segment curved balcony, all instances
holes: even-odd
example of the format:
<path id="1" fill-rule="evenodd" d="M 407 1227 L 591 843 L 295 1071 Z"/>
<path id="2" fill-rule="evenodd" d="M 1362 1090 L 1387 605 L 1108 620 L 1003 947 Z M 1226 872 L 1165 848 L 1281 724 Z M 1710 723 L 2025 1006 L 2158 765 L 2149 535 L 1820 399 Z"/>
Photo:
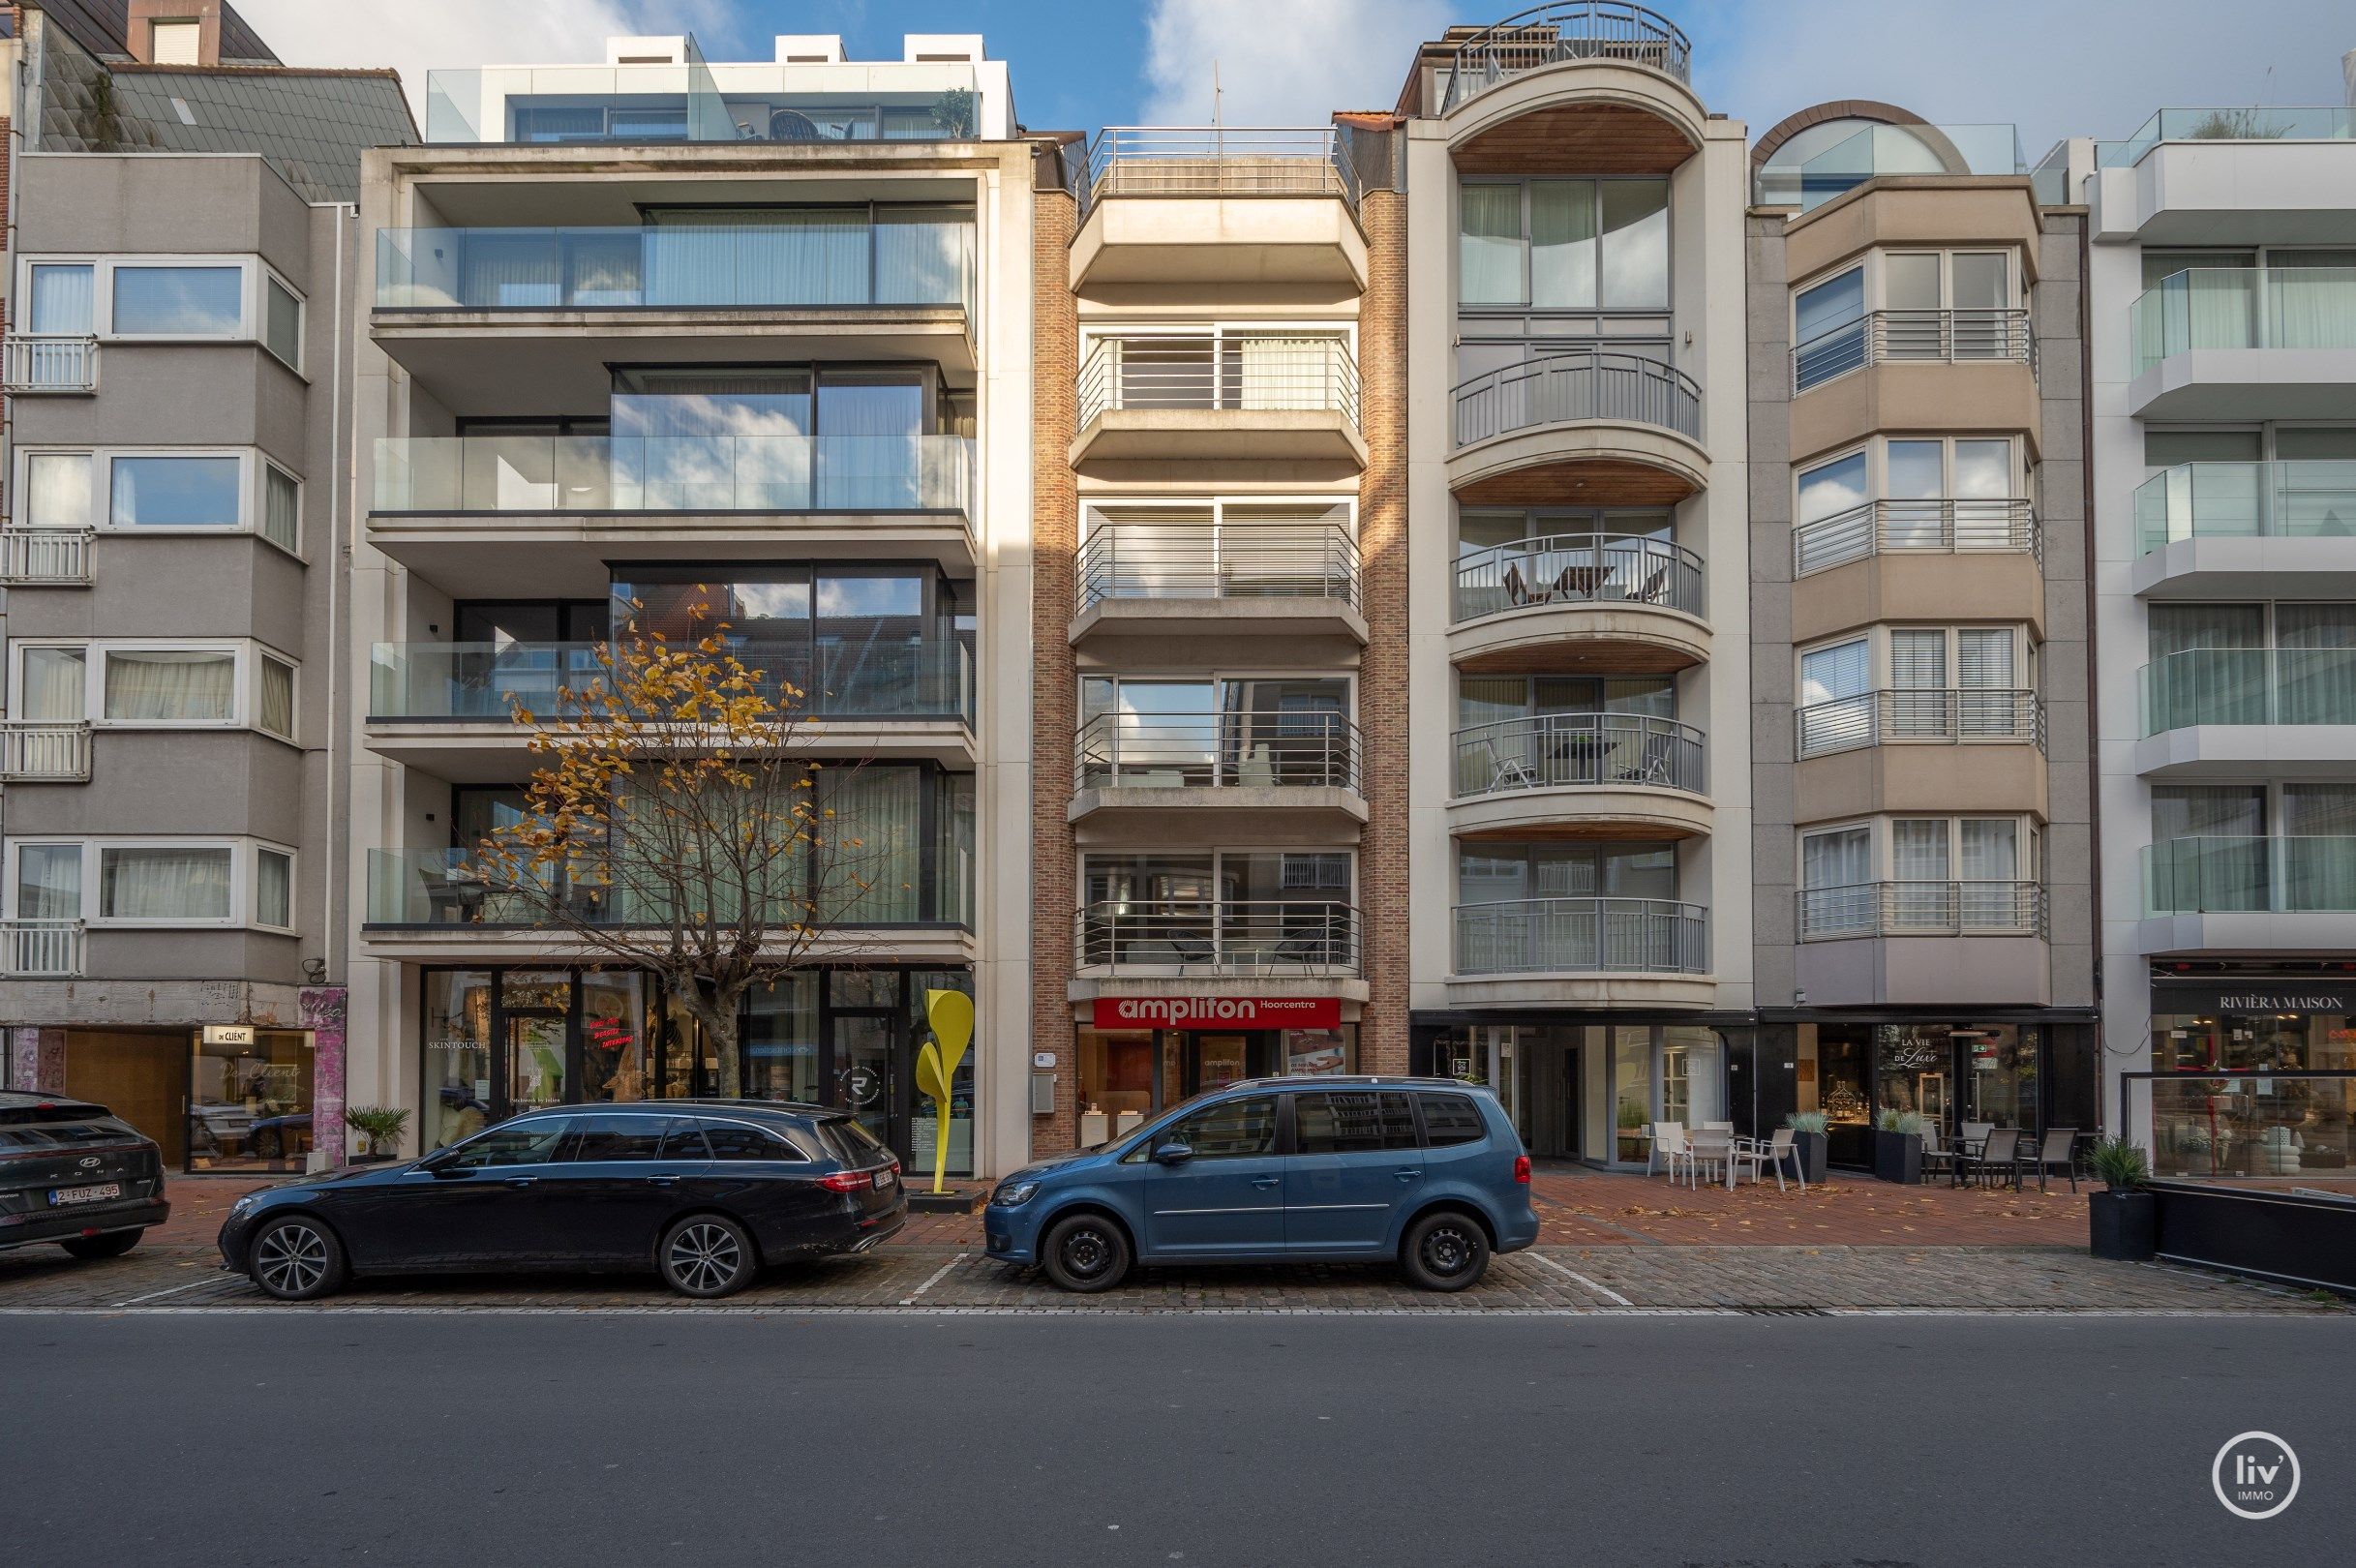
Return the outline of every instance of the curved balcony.
<path id="1" fill-rule="evenodd" d="M 1073 466 L 1104 460 L 1210 460 L 1318 461 L 1363 467 L 1368 452 L 1360 433 L 1360 386 L 1357 367 L 1346 339 L 1335 333 L 1218 328 L 1193 332 L 1106 336 L 1095 341 L 1077 377 L 1077 430 L 1068 454 Z"/>
<path id="2" fill-rule="evenodd" d="M 1074 919 L 1076 967 L 1102 976 L 1151 975 L 1173 977 L 1353 977 L 1359 973 L 1359 913 L 1345 900 L 1307 897 L 1279 900 L 1202 899 L 1105 900 L 1083 906 Z"/>
<path id="3" fill-rule="evenodd" d="M 2138 595 L 2274 598 L 2294 576 L 2301 594 L 2356 595 L 2356 562 L 2345 541 L 2356 532 L 2356 462 L 2324 460 L 2183 464 L 2149 477 L 2135 492 L 2138 555 L 2132 576 Z"/>
<path id="4" fill-rule="evenodd" d="M 1452 390 L 1454 449 L 1448 461 L 1448 483 L 1464 499 L 1485 499 L 1466 491 L 1510 482 L 1549 484 L 1589 477 L 1611 480 L 1615 499 L 1645 504 L 1672 503 L 1706 487 L 1709 464 L 1701 437 L 1701 395 L 1697 382 L 1676 367 L 1637 354 L 1600 348 L 1558 353 L 1499 368 L 1462 381 Z"/>
<path id="5" fill-rule="evenodd" d="M 1452 661 L 1469 673 L 1671 673 L 1707 658 L 1710 632 L 1703 619 L 1704 577 L 1699 554 L 1666 540 L 1567 533 L 1519 541 L 1465 556 L 1457 562 L 1450 648 Z"/>
<path id="6" fill-rule="evenodd" d="M 1075 644 L 1094 634 L 1341 636 L 1362 647 L 1368 634 L 1359 611 L 1361 569 L 1355 530 L 1339 523 L 1141 519 L 1130 522 L 1114 514 L 1094 516 L 1077 559 L 1077 613 L 1069 635 Z"/>
<path id="7" fill-rule="evenodd" d="M 1160 843 L 1205 834 L 1200 841 L 1250 841 L 1268 834 L 1290 842 L 1353 841 L 1368 813 L 1360 788 L 1361 741 L 1359 727 L 1338 712 L 1254 709 L 1179 712 L 1123 711 L 1101 713 L 1080 726 L 1075 744 L 1073 799 L 1067 813 L 1085 843 Z"/>
<path id="8" fill-rule="evenodd" d="M 1454 912 L 1453 972 L 1447 982 L 1451 1001 L 1473 1005 L 1581 1005 L 1609 1004 L 1706 1007 L 1712 1003 L 1707 912 L 1702 906 L 1668 900 L 1587 896 L 1509 900 L 1458 905 Z"/>
<path id="9" fill-rule="evenodd" d="M 1475 96 L 1522 75 L 1562 63 L 1595 61 L 1638 65 L 1665 73 L 1682 83 L 1690 80 L 1691 45 L 1676 24 L 1646 8 L 1612 0 L 1574 0 L 1531 8 L 1481 30 L 1460 45 L 1443 80 L 1439 106 L 1443 114 Z"/>
<path id="10" fill-rule="evenodd" d="M 1448 813 L 1452 832 L 1468 837 L 1656 838 L 1696 836 L 1709 830 L 1713 809 L 1705 796 L 1705 745 L 1702 731 L 1676 721 L 1633 713 L 1564 713 L 1525 716 L 1455 731 L 1456 779 Z"/>
<path id="11" fill-rule="evenodd" d="M 1689 85 L 1690 45 L 1681 30 L 1652 11 L 1615 0 L 1576 0 L 1538 7 L 1477 31 L 1461 30 L 1454 56 L 1433 74 L 1425 98 L 1449 130 L 1452 155 L 1463 172 L 1590 172 L 1601 167 L 1628 173 L 1667 173 L 1688 159 L 1704 142 L 1706 111 Z"/>

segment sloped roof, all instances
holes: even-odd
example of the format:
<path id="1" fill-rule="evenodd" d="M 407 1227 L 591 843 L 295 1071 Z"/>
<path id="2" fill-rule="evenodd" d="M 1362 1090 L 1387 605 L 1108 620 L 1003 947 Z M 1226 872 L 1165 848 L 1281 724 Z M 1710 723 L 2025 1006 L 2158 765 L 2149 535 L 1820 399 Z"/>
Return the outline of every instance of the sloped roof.
<path id="1" fill-rule="evenodd" d="M 311 200 L 351 202 L 358 198 L 360 153 L 374 146 L 415 143 L 419 138 L 398 78 L 393 71 L 357 71 L 272 67 L 185 68 L 123 65 L 112 70 L 119 124 L 126 141 L 165 151 L 257 153 L 268 159 Z"/>
<path id="2" fill-rule="evenodd" d="M 129 58 L 129 0 L 30 0 L 86 50 L 111 62 Z M 278 58 L 254 28 L 227 3 L 222 6 L 221 55 L 225 61 L 266 64 L 278 64 Z"/>

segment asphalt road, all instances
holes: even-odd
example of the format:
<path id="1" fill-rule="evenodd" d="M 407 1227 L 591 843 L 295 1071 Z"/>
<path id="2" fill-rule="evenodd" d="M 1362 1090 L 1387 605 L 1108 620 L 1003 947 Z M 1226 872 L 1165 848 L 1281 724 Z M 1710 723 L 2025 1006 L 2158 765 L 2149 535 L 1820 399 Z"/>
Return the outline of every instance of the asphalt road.
<path id="1" fill-rule="evenodd" d="M 2341 1561 L 2356 1525 L 2356 1330 L 2345 1319 L 1664 1318 L 1596 1319 L 491 1316 L 259 1313 L 0 1318 L 0 1556 L 13 1568 L 129 1564 L 856 1564 L 862 1568 L 1000 1564 L 1839 1564 L 2206 1565 Z M 2275 1521 L 2236 1521 L 2212 1496 L 2208 1466 L 2222 1441 L 2252 1427 L 2288 1438 L 2304 1466 L 2300 1496 Z"/>

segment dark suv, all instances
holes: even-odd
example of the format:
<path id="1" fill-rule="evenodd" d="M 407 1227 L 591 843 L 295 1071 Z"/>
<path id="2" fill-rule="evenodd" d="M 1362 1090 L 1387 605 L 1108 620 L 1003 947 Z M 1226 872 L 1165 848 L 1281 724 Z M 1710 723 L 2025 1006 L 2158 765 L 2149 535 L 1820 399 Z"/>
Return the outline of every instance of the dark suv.
<path id="1" fill-rule="evenodd" d="M 671 1101 L 545 1109 L 523 1114 L 409 1164 L 366 1166 L 261 1190 L 237 1200 L 218 1236 L 224 1264 L 280 1299 L 304 1300 L 331 1293 L 352 1275 L 438 1272 L 655 1270 L 674 1290 L 694 1297 L 723 1297 L 748 1284 L 764 1264 L 829 1253 L 866 1251 L 904 1224 L 907 1205 L 896 1158 L 847 1113 L 799 1103 Z"/>
<path id="2" fill-rule="evenodd" d="M 132 1250 L 144 1228 L 167 1220 L 170 1206 L 164 1196 L 161 1152 L 156 1144 L 101 1106 L 49 1095 L 0 1092 L 0 1249 L 53 1241 L 80 1259 L 111 1257 Z"/>

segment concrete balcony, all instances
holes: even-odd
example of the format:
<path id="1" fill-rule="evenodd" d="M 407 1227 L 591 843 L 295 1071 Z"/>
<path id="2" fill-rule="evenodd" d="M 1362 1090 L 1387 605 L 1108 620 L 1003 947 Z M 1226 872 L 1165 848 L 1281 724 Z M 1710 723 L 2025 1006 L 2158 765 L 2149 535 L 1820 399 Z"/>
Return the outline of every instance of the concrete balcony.
<path id="1" fill-rule="evenodd" d="M 2344 954 L 2356 910 L 2356 837 L 2320 835 L 2190 836 L 2148 845 L 2142 849 L 2143 918 L 2136 930 L 2137 951 L 2151 955 L 2220 951 Z"/>
<path id="2" fill-rule="evenodd" d="M 1069 461 L 1076 467 L 1111 463 L 1213 461 L 1289 465 L 1331 475 L 1364 468 L 1368 451 L 1360 430 L 1359 377 L 1348 342 L 1333 333 L 1208 329 L 1199 331 L 1112 336 L 1096 339 L 1081 369 L 1076 388 L 1078 432 L 1070 446 Z"/>
<path id="3" fill-rule="evenodd" d="M 1449 648 L 1451 660 L 1466 673 L 1663 674 L 1699 664 L 1709 657 L 1710 631 L 1703 618 L 1704 571 L 1699 554 L 1665 540 L 1575 533 L 1519 541 L 1465 557 L 1458 560 Z"/>
<path id="4" fill-rule="evenodd" d="M 1261 994 L 1286 994 L 1263 990 L 1272 981 L 1293 981 L 1296 994 L 1335 994 L 1334 981 L 1355 980 L 1360 974 L 1360 916 L 1347 900 L 1311 896 L 1305 889 L 1302 896 L 1278 900 L 1218 898 L 1100 901 L 1081 908 L 1075 916 L 1075 969 L 1084 980 L 1224 978 L 1251 980 Z M 1361 984 L 1354 999 L 1366 998 Z"/>
<path id="5" fill-rule="evenodd" d="M 2165 656 L 2138 671 L 2144 736 L 2135 745 L 2135 769 L 2145 776 L 2190 779 L 2268 779 L 2286 773 L 2356 778 L 2356 648 L 2197 648 Z"/>
<path id="6" fill-rule="evenodd" d="M 1089 847 L 1219 842 L 1354 843 L 1369 814 L 1360 784 L 1361 743 L 1358 728 L 1339 713 L 1309 711 L 1139 712 L 1125 710 L 1098 715 L 1081 726 L 1076 739 L 1074 795 L 1067 812 L 1078 842 Z"/>
<path id="7" fill-rule="evenodd" d="M 1105 127 L 1073 181 L 1086 212 L 1071 250 L 1072 287 L 1110 284 L 1174 284 L 1203 286 L 1309 284 L 1341 285 L 1361 292 L 1367 282 L 1367 246 L 1356 217 L 1360 189 L 1345 147 L 1334 128 L 1255 130 L 1216 127 Z"/>
<path id="8" fill-rule="evenodd" d="M 1696 837 L 1710 831 L 1714 810 L 1706 791 L 1704 737 L 1698 729 L 1675 721 L 1625 713 L 1564 713 L 1526 716 L 1463 729 L 1455 733 L 1456 782 L 1447 810 L 1450 831 L 1458 837 L 1512 839 L 1653 839 Z"/>
<path id="9" fill-rule="evenodd" d="M 2241 243 L 2286 246 L 2356 244 L 2356 220 L 2341 196 L 2356 178 L 2356 110 L 2344 106 L 2283 106 L 2220 108 L 2161 108 L 2126 141 L 2095 143 L 2096 170 L 2086 189 L 2096 242 L 2138 240 L 2147 245 L 2210 245 L 2224 233 Z"/>
<path id="10" fill-rule="evenodd" d="M 1361 569 L 1355 533 L 1343 524 L 1263 520 L 1253 514 L 1216 518 L 1205 504 L 1198 520 L 1171 520 L 1163 512 L 1125 521 L 1119 513 L 1093 514 L 1077 561 L 1077 613 L 1068 633 L 1074 647 L 1099 641 L 1121 648 L 1193 638 L 1314 639 L 1325 646 L 1329 663 L 1365 647 L 1369 634 L 1360 608 Z M 1107 655 L 1135 666 L 1138 654 Z"/>
<path id="11" fill-rule="evenodd" d="M 2134 591 L 2145 598 L 2266 599 L 2288 593 L 2339 597 L 2356 594 L 2356 461 L 2184 464 L 2148 478 L 2135 492 L 2138 556 L 2133 566 Z"/>
<path id="12" fill-rule="evenodd" d="M 1707 486 L 1710 464 L 1701 440 L 1701 392 L 1695 381 L 1674 367 L 1638 354 L 1596 349 L 1548 355 L 1477 375 L 1453 388 L 1453 447 L 1448 462 L 1448 483 L 1460 501 L 1474 504 L 1580 500 L 1633 505 L 1672 505 Z"/>
<path id="13" fill-rule="evenodd" d="M 92 776 L 92 725 L 87 721 L 62 723 L 15 720 L 0 722 L 0 781 L 15 784 L 53 782 L 87 782 Z"/>
<path id="14" fill-rule="evenodd" d="M 2129 318 L 2133 377 L 2128 392 L 2128 411 L 2142 418 L 2255 420 L 2356 417 L 2356 267 L 2310 268 L 2190 268 L 2161 280 L 2132 302 Z"/>
<path id="15" fill-rule="evenodd" d="M 1798 894 L 1795 983 L 1810 1007 L 2048 1005 L 2051 993 L 2045 891 L 2039 884 L 2008 881 L 1890 881 L 1805 890 Z"/>
<path id="16" fill-rule="evenodd" d="M 522 436 L 380 438 L 376 444 L 374 498 L 366 527 L 372 543 L 411 570 L 461 597 L 600 597 L 608 591 L 616 563 L 708 558 L 751 561 L 840 558 L 934 560 L 951 572 L 969 572 L 978 560 L 973 512 L 974 441 L 961 436 L 635 437 Z"/>
<path id="17" fill-rule="evenodd" d="M 1454 913 L 1453 971 L 1445 981 L 1452 1006 L 1620 1006 L 1699 1009 L 1712 1004 L 1716 985 L 1710 978 L 1707 911 L 1698 905 L 1641 898 L 1571 897 L 1495 901 L 1457 906 Z"/>

